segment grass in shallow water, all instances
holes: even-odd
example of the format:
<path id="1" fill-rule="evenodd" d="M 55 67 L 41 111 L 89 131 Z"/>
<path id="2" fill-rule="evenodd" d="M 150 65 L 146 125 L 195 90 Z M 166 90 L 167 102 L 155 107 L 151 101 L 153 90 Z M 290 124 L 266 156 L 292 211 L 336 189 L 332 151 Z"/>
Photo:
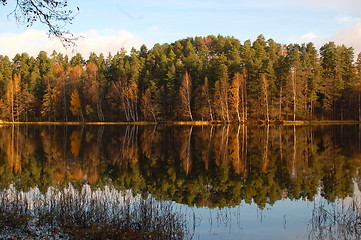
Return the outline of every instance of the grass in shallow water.
<path id="1" fill-rule="evenodd" d="M 17 190 L 13 187 L 0 192 L 0 237 L 46 237 L 50 239 L 62 238 L 75 239 L 186 239 L 192 239 L 191 232 L 194 228 L 191 214 L 186 214 L 176 203 L 158 201 L 151 197 L 143 199 L 138 195 L 134 197 L 130 192 L 124 193 L 108 187 L 92 191 L 88 185 L 84 186 L 81 191 L 76 190 L 71 185 L 59 191 L 51 188 L 46 194 L 41 194 L 37 188 L 25 193 Z"/>

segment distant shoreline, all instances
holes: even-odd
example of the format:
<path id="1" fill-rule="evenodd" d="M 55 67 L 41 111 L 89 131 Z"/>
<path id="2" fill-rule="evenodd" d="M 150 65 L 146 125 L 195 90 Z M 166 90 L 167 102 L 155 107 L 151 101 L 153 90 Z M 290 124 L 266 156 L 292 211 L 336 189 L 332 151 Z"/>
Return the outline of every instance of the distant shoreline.
<path id="1" fill-rule="evenodd" d="M 161 121 L 157 122 L 147 121 L 123 122 L 124 121 L 114 122 L 16 122 L 0 121 L 0 126 L 19 125 L 172 125 L 176 126 L 183 125 L 202 126 L 209 125 L 236 125 L 257 126 L 261 126 L 265 125 L 276 126 L 302 125 L 346 125 L 361 124 L 361 121 L 349 120 L 342 121 L 340 120 L 319 120 L 309 121 L 305 120 L 289 121 L 281 120 L 283 121 L 271 121 L 267 123 L 266 121 L 255 121 L 250 121 L 244 122 L 222 121 Z"/>

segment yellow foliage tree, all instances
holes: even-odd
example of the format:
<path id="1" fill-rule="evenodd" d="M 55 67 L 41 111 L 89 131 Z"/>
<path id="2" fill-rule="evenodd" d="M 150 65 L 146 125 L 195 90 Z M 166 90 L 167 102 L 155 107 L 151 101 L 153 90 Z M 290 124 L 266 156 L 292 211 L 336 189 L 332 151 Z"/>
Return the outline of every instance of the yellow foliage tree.
<path id="1" fill-rule="evenodd" d="M 74 116 L 79 116 L 82 118 L 83 122 L 84 120 L 81 107 L 81 103 L 79 94 L 77 90 L 74 90 L 72 94 L 71 95 L 71 103 L 70 110 Z"/>
<path id="2" fill-rule="evenodd" d="M 232 79 L 231 87 L 229 93 L 229 104 L 231 112 L 232 117 L 237 119 L 239 123 L 241 121 L 240 116 L 239 108 L 241 103 L 240 98 L 241 77 L 241 74 L 237 72 L 234 76 L 233 81 Z"/>
<path id="3" fill-rule="evenodd" d="M 16 115 L 18 114 L 19 108 L 19 93 L 21 89 L 20 88 L 20 74 L 14 74 L 13 78 L 10 78 L 10 80 L 7 86 L 6 96 L 8 112 L 11 118 L 12 122 L 16 121 L 15 120 Z"/>

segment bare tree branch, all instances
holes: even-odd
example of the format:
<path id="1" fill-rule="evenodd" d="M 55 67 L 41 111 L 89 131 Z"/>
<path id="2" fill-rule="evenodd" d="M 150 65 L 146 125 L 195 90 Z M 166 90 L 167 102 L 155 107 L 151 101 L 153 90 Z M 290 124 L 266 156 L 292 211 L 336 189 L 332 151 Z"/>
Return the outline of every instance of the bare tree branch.
<path id="1" fill-rule="evenodd" d="M 31 27 L 35 22 L 39 22 L 46 25 L 48 28 L 48 36 L 58 38 L 62 43 L 64 47 L 71 47 L 75 46 L 75 42 L 79 37 L 75 36 L 64 28 L 68 24 L 72 24 L 72 22 L 79 12 L 79 8 L 77 8 L 77 11 L 69 10 L 68 5 L 68 1 L 64 0 L 17 0 L 15 8 L 8 16 L 14 15 L 15 18 L 18 24 L 24 25 L 27 27 Z M 0 0 L 4 6 L 7 4 L 7 0 Z"/>

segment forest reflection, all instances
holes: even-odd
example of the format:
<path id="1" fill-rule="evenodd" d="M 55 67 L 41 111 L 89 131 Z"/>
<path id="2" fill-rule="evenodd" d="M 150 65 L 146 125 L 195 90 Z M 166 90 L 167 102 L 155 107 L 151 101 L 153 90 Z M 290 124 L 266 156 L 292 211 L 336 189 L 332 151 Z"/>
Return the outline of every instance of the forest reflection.
<path id="1" fill-rule="evenodd" d="M 242 125 L 196 126 L 169 126 L 163 125 L 141 126 L 136 125 L 118 126 L 81 126 L 66 125 L 62 126 L 9 126 L 0 128 L 0 187 L 7 188 L 14 182 L 17 188 L 24 190 L 37 186 L 44 193 L 51 186 L 64 186 L 71 182 L 75 186 L 81 187 L 82 183 L 88 183 L 93 187 L 101 187 L 111 185 L 120 190 L 130 189 L 145 196 L 149 193 L 157 199 L 170 200 L 189 205 L 205 206 L 213 208 L 239 205 L 243 200 L 248 203 L 254 202 L 262 209 L 268 204 L 272 204 L 281 199 L 306 199 L 312 201 L 319 192 L 328 200 L 333 201 L 338 198 L 352 197 L 355 181 L 359 184 L 359 174 L 361 146 L 359 125 L 315 126 L 267 126 L 249 127 Z"/>

